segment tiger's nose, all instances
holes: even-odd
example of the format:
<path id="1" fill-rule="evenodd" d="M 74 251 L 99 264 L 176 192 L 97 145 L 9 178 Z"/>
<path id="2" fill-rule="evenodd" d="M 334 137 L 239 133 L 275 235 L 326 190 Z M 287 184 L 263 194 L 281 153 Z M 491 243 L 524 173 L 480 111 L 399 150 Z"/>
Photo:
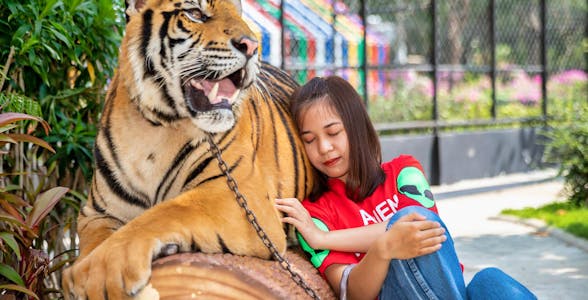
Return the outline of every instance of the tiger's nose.
<path id="1" fill-rule="evenodd" d="M 245 54 L 248 59 L 250 58 L 257 53 L 258 49 L 258 42 L 250 38 L 245 36 L 237 40 L 232 40 L 232 43 L 234 47 L 242 53 Z"/>

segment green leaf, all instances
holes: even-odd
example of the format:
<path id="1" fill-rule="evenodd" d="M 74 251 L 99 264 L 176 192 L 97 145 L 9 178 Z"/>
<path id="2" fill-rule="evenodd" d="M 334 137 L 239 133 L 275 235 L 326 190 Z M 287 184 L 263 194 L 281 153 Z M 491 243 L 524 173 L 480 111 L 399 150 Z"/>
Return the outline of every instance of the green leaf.
<path id="1" fill-rule="evenodd" d="M 27 225 L 34 228 L 39 224 L 42 220 L 53 208 L 58 202 L 69 190 L 69 188 L 61 187 L 55 187 L 39 195 L 33 205 L 33 208 L 27 219 Z"/>
<path id="2" fill-rule="evenodd" d="M 20 51 L 20 54 L 24 54 L 24 53 L 28 52 L 29 56 L 29 58 L 31 61 L 35 61 L 34 60 L 35 55 L 33 51 L 30 51 L 32 47 L 40 43 L 41 42 L 37 39 L 33 37 L 29 38 L 31 39 L 26 40 Z"/>
<path id="3" fill-rule="evenodd" d="M 6 132 L 15 128 L 18 128 L 18 125 L 14 124 L 10 124 L 12 125 L 2 126 L 0 126 L 0 133 Z"/>
<path id="4" fill-rule="evenodd" d="M 58 0 L 46 0 L 46 4 L 43 10 L 40 15 L 40 18 L 45 18 L 48 14 L 54 10 L 55 9 L 53 9 L 57 1 Z"/>
<path id="5" fill-rule="evenodd" d="M 18 261 L 21 261 L 21 258 L 20 249 L 17 242 L 16 241 L 13 234 L 8 232 L 0 232 L 0 239 L 3 239 L 6 243 L 14 252 L 17 256 Z"/>
<path id="6" fill-rule="evenodd" d="M 21 190 L 20 186 L 15 184 L 9 183 L 4 187 L 3 191 L 8 192 L 12 191 L 16 191 Z M 22 172 L 12 172 L 14 173 L 9 173 L 7 174 L 12 174 L 17 175 L 26 174 Z"/>
<path id="7" fill-rule="evenodd" d="M 52 25 L 53 27 L 47 27 L 49 28 L 49 29 L 53 34 L 56 37 L 64 43 L 67 47 L 71 47 L 72 43 L 72 41 L 67 37 L 63 34 L 54 28 L 52 28 L 55 27 L 61 27 L 62 29 L 61 25 L 55 22 L 51 22 Z"/>
<path id="8" fill-rule="evenodd" d="M 23 280 L 19 274 L 10 266 L 5 264 L 0 264 L 0 275 L 4 276 L 5 277 L 11 281 L 21 286 L 25 285 Z"/>
<path id="9" fill-rule="evenodd" d="M 43 44 L 43 46 L 50 54 L 52 58 L 58 61 L 61 61 L 61 55 L 54 49 L 47 44 Z"/>
<path id="10" fill-rule="evenodd" d="M 26 33 L 30 31 L 31 27 L 30 24 L 23 24 L 15 31 L 13 37 L 13 41 L 17 41 L 21 43 L 21 44 L 23 43 L 23 39 L 22 38 Z M 21 54 L 23 53 L 22 51 Z"/>
<path id="11" fill-rule="evenodd" d="M 38 117 L 42 117 L 41 108 L 39 102 L 31 98 L 21 94 L 17 94 L 13 93 L 6 94 L 2 93 L 0 96 L 0 105 L 4 112 L 15 112 L 24 113 L 33 116 Z"/>
<path id="12" fill-rule="evenodd" d="M 14 144 L 18 142 L 17 141 L 11 138 L 6 134 L 0 134 L 0 143 L 10 143 Z"/>
<path id="13" fill-rule="evenodd" d="M 11 284 L 3 284 L 5 285 L 0 285 L 0 290 L 12 290 L 24 293 L 38 300 L 39 300 L 38 296 L 32 291 L 22 286 Z"/>

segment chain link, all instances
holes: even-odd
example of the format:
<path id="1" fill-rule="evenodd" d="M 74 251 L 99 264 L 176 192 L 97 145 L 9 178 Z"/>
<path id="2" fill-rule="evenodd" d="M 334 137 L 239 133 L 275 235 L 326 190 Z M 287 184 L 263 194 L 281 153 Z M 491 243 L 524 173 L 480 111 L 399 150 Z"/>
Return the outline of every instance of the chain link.
<path id="1" fill-rule="evenodd" d="M 259 224 L 253 211 L 249 209 L 245 196 L 240 193 L 236 182 L 230 173 L 230 169 L 226 163 L 222 158 L 220 150 L 214 141 L 212 135 L 208 133 L 208 141 L 213 152 L 218 162 L 219 167 L 225 176 L 229 187 L 235 195 L 236 200 L 240 207 L 242 207 L 246 214 L 247 219 L 252 226 L 263 243 L 268 249 L 273 257 L 280 265 L 284 269 L 288 272 L 295 283 L 304 289 L 306 293 L 314 299 L 321 299 L 315 292 L 304 280 L 300 275 L 293 270 L 291 264 L 281 255 L 279 253 L 276 247 Z"/>

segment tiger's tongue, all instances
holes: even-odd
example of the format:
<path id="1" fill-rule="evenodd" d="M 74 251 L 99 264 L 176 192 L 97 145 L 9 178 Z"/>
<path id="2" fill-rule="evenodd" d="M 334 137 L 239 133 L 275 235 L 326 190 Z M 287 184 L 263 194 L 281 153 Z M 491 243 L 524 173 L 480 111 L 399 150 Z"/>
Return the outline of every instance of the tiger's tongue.
<path id="1" fill-rule="evenodd" d="M 216 104 L 221 103 L 224 99 L 231 103 L 234 97 L 237 90 L 231 80 L 227 79 L 224 79 L 220 81 L 203 81 L 199 83 L 207 96 L 211 104 Z"/>

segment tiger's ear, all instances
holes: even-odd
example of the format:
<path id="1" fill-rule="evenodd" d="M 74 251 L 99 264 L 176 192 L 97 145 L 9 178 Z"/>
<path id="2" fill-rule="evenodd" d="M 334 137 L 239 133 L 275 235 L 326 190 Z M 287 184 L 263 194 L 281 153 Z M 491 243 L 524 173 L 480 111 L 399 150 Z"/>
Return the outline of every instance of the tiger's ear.
<path id="1" fill-rule="evenodd" d="M 239 14 L 242 15 L 242 7 L 241 0 L 231 0 L 231 1 L 235 6 Z"/>
<path id="2" fill-rule="evenodd" d="M 125 12 L 127 19 L 127 23 L 129 18 L 137 13 L 138 13 L 145 4 L 147 0 L 125 0 L 126 9 Z"/>

